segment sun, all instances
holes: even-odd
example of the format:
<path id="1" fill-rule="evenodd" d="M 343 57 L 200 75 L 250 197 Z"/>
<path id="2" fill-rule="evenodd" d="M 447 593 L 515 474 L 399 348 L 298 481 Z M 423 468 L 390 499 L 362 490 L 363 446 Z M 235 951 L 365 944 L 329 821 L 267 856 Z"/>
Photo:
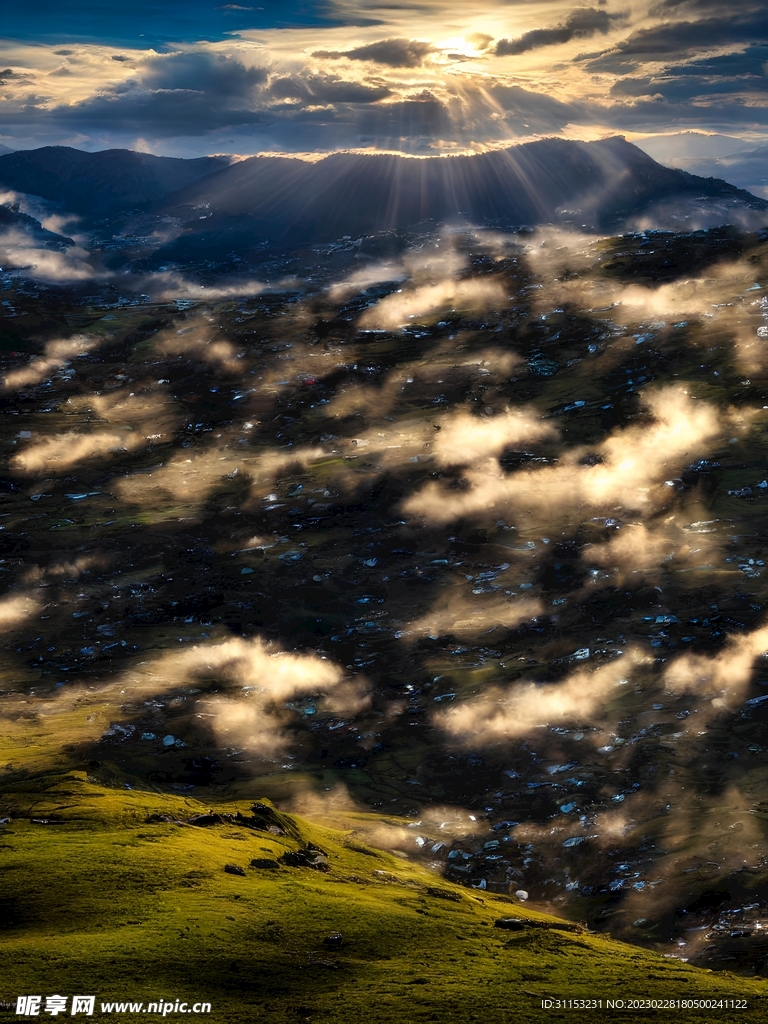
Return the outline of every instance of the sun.
<path id="1" fill-rule="evenodd" d="M 494 38 L 486 33 L 473 32 L 466 35 L 448 37 L 434 42 L 435 49 L 445 56 L 455 56 L 466 59 L 477 59 L 485 54 Z"/>

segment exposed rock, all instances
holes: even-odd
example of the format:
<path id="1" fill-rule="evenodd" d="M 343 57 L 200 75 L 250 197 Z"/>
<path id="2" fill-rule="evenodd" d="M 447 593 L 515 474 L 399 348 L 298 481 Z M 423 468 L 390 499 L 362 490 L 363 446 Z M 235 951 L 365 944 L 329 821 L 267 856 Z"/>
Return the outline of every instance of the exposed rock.
<path id="1" fill-rule="evenodd" d="M 579 932 L 583 930 L 580 925 L 557 921 L 541 921 L 533 919 L 523 919 L 511 917 L 497 919 L 494 923 L 494 927 L 506 930 L 519 931 L 526 929 L 554 930 L 572 932 Z"/>
<path id="2" fill-rule="evenodd" d="M 326 857 L 320 850 L 307 848 L 308 849 L 293 851 L 288 851 L 279 858 L 280 862 L 291 867 L 306 867 L 325 872 L 331 870 Z"/>
<path id="3" fill-rule="evenodd" d="M 506 917 L 505 918 L 497 919 L 494 923 L 494 927 L 507 930 L 519 931 L 524 929 L 526 923 L 522 919 Z"/>
<path id="4" fill-rule="evenodd" d="M 276 860 L 268 858 L 255 858 L 250 861 L 250 866 L 257 869 L 264 869 L 275 870 L 279 869 L 279 865 Z"/>
<path id="5" fill-rule="evenodd" d="M 201 814 L 188 819 L 188 824 L 200 827 L 206 827 L 224 823 L 224 818 L 218 814 L 214 813 L 212 814 Z"/>
<path id="6" fill-rule="evenodd" d="M 461 896 L 459 893 L 446 889 L 435 887 L 427 887 L 425 891 L 427 895 L 437 898 L 454 902 L 461 902 Z"/>

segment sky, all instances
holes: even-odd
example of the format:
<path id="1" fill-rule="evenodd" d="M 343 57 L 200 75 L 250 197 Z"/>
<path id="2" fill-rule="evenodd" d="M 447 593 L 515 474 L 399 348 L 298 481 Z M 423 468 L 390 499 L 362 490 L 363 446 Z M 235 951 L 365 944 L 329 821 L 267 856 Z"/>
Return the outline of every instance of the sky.
<path id="1" fill-rule="evenodd" d="M 705 166 L 730 168 L 730 180 L 745 175 L 758 188 L 768 180 L 768 119 L 768 7 L 759 0 L 589 0 L 582 6 L 550 0 L 422 0 L 413 4 L 367 0 L 260 0 L 259 6 L 191 0 L 125 4 L 95 0 L 31 0 L 21 5 L 2 0 L 0 51 L 0 145 L 15 149 L 61 144 L 88 150 L 125 147 L 163 155 L 191 157 L 215 153 L 252 154 L 262 152 L 315 154 L 344 149 L 376 149 L 424 156 L 479 151 L 550 135 L 589 140 L 621 133 L 664 162 L 697 170 Z"/>

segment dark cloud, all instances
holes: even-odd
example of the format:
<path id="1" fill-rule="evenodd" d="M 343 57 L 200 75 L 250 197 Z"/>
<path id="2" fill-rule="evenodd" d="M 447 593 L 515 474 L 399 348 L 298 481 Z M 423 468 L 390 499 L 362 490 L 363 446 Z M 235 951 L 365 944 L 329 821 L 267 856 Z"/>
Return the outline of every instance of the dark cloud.
<path id="1" fill-rule="evenodd" d="M 723 11 L 722 0 L 662 0 L 648 12 L 655 17 L 665 17 L 671 12 L 680 17 L 679 15 L 700 17 L 705 14 L 714 14 L 721 15 Z M 729 4 L 729 10 L 735 14 L 743 15 L 760 12 L 762 4 L 753 0 L 732 0 Z"/>
<path id="2" fill-rule="evenodd" d="M 270 107 L 264 123 L 243 129 L 241 135 L 255 141 L 258 149 L 279 149 L 287 151 L 329 150 L 365 146 L 424 153 L 435 152 L 444 140 L 464 143 L 463 126 L 457 123 L 447 106 L 428 93 L 400 101 L 362 104 L 339 104 L 327 107 L 306 104 L 288 105 L 280 108 Z"/>
<path id="3" fill-rule="evenodd" d="M 493 141 L 506 135 L 511 141 L 516 135 L 537 133 L 550 135 L 559 133 L 568 123 L 585 119 L 581 108 L 565 104 L 553 98 L 517 87 L 486 86 L 481 90 L 466 89 L 461 106 L 451 107 L 427 91 L 401 100 L 362 105 L 352 104 L 322 108 L 304 103 L 270 109 L 271 118 L 266 127 L 253 129 L 253 134 L 269 140 L 269 148 L 303 149 L 345 147 L 360 145 L 425 153 L 439 151 L 447 145 L 465 146 L 470 139 L 476 142 Z M 488 115 L 492 108 L 495 116 L 492 120 Z M 489 95 L 494 106 L 489 107 Z"/>
<path id="4" fill-rule="evenodd" d="M 289 99 L 298 100 L 308 104 L 322 104 L 345 103 L 353 104 L 377 102 L 390 96 L 392 91 L 386 86 L 369 87 L 361 83 L 343 81 L 331 76 L 314 75 L 305 77 L 289 76 L 273 79 L 269 87 L 268 94 L 276 99 Z"/>
<path id="5" fill-rule="evenodd" d="M 207 53 L 179 53 L 164 57 L 152 57 L 142 62 L 134 77 L 80 103 L 61 107 L 51 112 L 57 123 L 88 131 L 134 132 L 149 137 L 161 135 L 199 135 L 218 128 L 264 122 L 264 114 L 256 109 L 258 97 L 267 78 L 267 71 L 263 68 L 246 66 L 233 58 Z"/>
<path id="6" fill-rule="evenodd" d="M 331 147 L 336 133 L 333 123 L 346 124 L 352 133 L 357 132 L 358 109 L 389 98 L 393 93 L 387 85 L 345 81 L 333 75 L 270 76 L 265 68 L 246 66 L 235 59 L 207 53 L 180 53 L 143 60 L 129 79 L 79 103 L 43 109 L 43 100 L 19 102 L 13 110 L 4 104 L 2 124 L 24 124 L 33 119 L 41 129 L 45 125 L 64 131 L 75 130 L 114 137 L 172 138 L 201 136 L 226 130 L 245 132 L 279 130 L 279 124 L 295 126 L 301 118 L 328 127 Z M 427 122 L 445 127 L 445 118 L 426 116 L 428 106 L 418 102 L 409 114 L 407 108 L 390 110 L 383 118 L 400 124 L 405 134 L 428 129 Z M 314 145 L 324 148 L 319 135 Z M 353 133 L 344 144 L 354 143 Z"/>
<path id="7" fill-rule="evenodd" d="M 60 125 L 74 127 L 81 131 L 98 132 L 124 132 L 145 137 L 170 137 L 184 135 L 200 135 L 216 129 L 264 122 L 266 118 L 263 112 L 234 106 L 226 107 L 216 102 L 216 98 L 205 94 L 180 90 L 151 92 L 132 90 L 124 93 L 100 96 L 82 103 L 59 108 L 53 112 L 53 120 Z"/>
<path id="8" fill-rule="evenodd" d="M 703 17 L 695 21 L 666 22 L 633 34 L 610 51 L 580 55 L 576 60 L 583 63 L 587 71 L 620 74 L 630 73 L 647 63 L 672 62 L 679 68 L 687 56 L 693 57 L 692 65 L 702 66 L 701 62 L 707 62 L 715 69 L 713 73 L 721 73 L 715 62 L 719 60 L 730 62 L 734 74 L 747 73 L 751 69 L 758 47 L 768 45 L 768 10 L 764 7 L 734 3 L 726 17 L 721 4 L 713 8 L 707 0 L 701 0 L 701 14 L 716 10 L 717 17 Z M 745 47 L 741 53 L 709 58 L 701 52 L 732 45 Z M 743 59 L 745 66 L 740 70 L 738 66 Z"/>
<path id="9" fill-rule="evenodd" d="M 503 109 L 506 124 L 521 134 L 529 133 L 554 134 L 563 130 L 568 123 L 582 121 L 585 113 L 580 106 L 565 103 L 543 94 L 529 91 L 517 86 L 503 86 L 497 85 L 488 90 L 496 104 Z"/>
<path id="10" fill-rule="evenodd" d="M 637 57 L 627 55 L 620 51 L 614 50 L 612 51 L 594 52 L 582 54 L 573 59 L 575 63 L 583 63 L 587 70 L 594 73 L 606 73 L 619 75 L 624 74 L 629 74 L 642 67 L 643 61 Z"/>
<path id="11" fill-rule="evenodd" d="M 0 71 L 0 85 L 5 85 L 9 83 L 28 83 L 34 80 L 28 73 L 19 73 L 10 68 L 7 68 Z"/>
<path id="12" fill-rule="evenodd" d="M 370 138 L 383 148 L 401 139 L 428 138 L 435 141 L 454 137 L 456 127 L 446 106 L 427 92 L 420 97 L 382 105 L 364 110 L 360 115 L 357 122 L 358 134 Z"/>
<path id="13" fill-rule="evenodd" d="M 724 77 L 730 78 L 765 77 L 765 65 L 768 60 L 768 44 L 745 47 L 742 51 L 721 55 L 708 56 L 682 64 L 673 64 L 665 67 L 665 75 L 674 76 L 696 76 L 705 79 Z"/>
<path id="14" fill-rule="evenodd" d="M 565 43 L 575 38 L 588 38 L 598 33 L 607 34 L 612 22 L 619 16 L 592 8 L 579 8 L 572 11 L 564 23 L 550 28 L 532 30 L 515 40 L 502 39 L 496 44 L 495 52 L 497 56 L 518 55 L 536 49 L 552 45 Z"/>
<path id="15" fill-rule="evenodd" d="M 738 129 L 764 130 L 768 125 L 768 106 L 746 105 L 740 97 L 728 96 L 714 97 L 706 102 L 672 101 L 657 92 L 652 95 L 639 97 L 633 101 L 595 104 L 591 107 L 592 119 L 622 131 L 628 130 L 653 132 L 674 129 L 682 130 L 696 128 L 710 132 L 731 133 Z"/>
<path id="16" fill-rule="evenodd" d="M 676 52 L 666 56 L 673 58 L 671 62 L 664 61 L 662 70 L 650 75 L 637 74 L 622 78 L 613 85 L 610 92 L 612 98 L 662 99 L 671 103 L 695 103 L 696 107 L 712 108 L 728 99 L 737 104 L 741 96 L 742 110 L 739 122 L 749 122 L 753 116 L 745 97 L 768 93 L 768 45 L 759 43 L 729 54 L 713 54 L 682 62 Z M 605 59 L 588 65 L 594 70 L 599 63 L 600 68 L 618 73 L 642 69 L 644 62 L 638 62 L 629 67 L 616 63 L 610 63 L 615 54 L 608 54 Z"/>
<path id="17" fill-rule="evenodd" d="M 649 97 L 661 94 L 654 79 L 647 77 L 641 77 L 637 78 L 625 78 L 614 84 L 611 90 L 611 96 L 620 97 Z"/>
<path id="18" fill-rule="evenodd" d="M 768 89 L 768 81 L 765 77 L 761 79 L 753 77 L 736 80 L 727 80 L 713 81 L 699 78 L 657 79 L 650 77 L 625 78 L 614 84 L 609 94 L 613 97 L 643 97 L 660 96 L 671 102 L 689 102 L 695 99 L 699 104 L 712 105 L 716 97 L 729 96 L 742 96 L 750 93 L 765 94 Z"/>
<path id="19" fill-rule="evenodd" d="M 73 133 L 130 146 L 139 137 L 155 141 L 188 138 L 185 151 L 254 151 L 261 148 L 323 150 L 361 145 L 423 153 L 514 139 L 522 135 L 554 136 L 582 125 L 603 124 L 611 130 L 667 131 L 686 128 L 759 130 L 768 123 L 768 107 L 760 104 L 768 92 L 768 12 L 735 0 L 728 16 L 710 16 L 710 0 L 686 0 L 666 7 L 666 17 L 686 16 L 628 36 L 610 51 L 579 58 L 580 69 L 595 69 L 599 62 L 614 72 L 612 91 L 605 85 L 602 100 L 581 101 L 577 95 L 569 102 L 485 76 L 481 89 L 468 76 L 459 89 L 446 77 L 439 91 L 416 94 L 387 79 L 383 68 L 357 82 L 332 63 L 319 73 L 297 66 L 294 70 L 248 66 L 239 50 L 229 57 L 201 50 L 150 55 L 113 48 L 106 56 L 132 58 L 130 69 L 118 60 L 129 76 L 81 102 L 52 104 L 50 91 L 34 97 L 29 89 L 10 90 L 22 77 L 18 70 L 0 70 L 0 80 L 10 75 L 0 119 L 0 131 L 9 138 L 71 139 Z M 521 53 L 565 39 L 605 32 L 617 16 L 595 6 L 567 10 L 561 24 L 496 44 L 487 34 L 475 40 L 489 52 Z M 383 40 L 343 52 L 320 51 L 326 55 L 402 67 L 423 64 L 434 49 L 429 42 L 400 38 Z M 687 15 L 696 8 L 705 15 L 699 22 Z M 57 79 L 45 78 L 52 89 Z"/>
<path id="20" fill-rule="evenodd" d="M 584 118 L 581 109 L 545 95 L 529 91 L 517 86 L 486 85 L 482 90 L 465 92 L 461 108 L 451 108 L 427 92 L 400 102 L 389 102 L 361 111 L 356 121 L 358 134 L 363 142 L 384 148 L 401 144 L 403 140 L 427 140 L 430 148 L 444 143 L 465 144 L 469 139 L 479 142 L 491 141 L 507 134 L 511 141 L 516 135 L 537 133 L 547 135 L 560 133 L 569 123 Z M 489 118 L 491 108 L 497 116 Z M 489 107 L 489 97 L 494 105 Z"/>
<path id="21" fill-rule="evenodd" d="M 768 10 L 762 9 L 741 17 L 736 11 L 731 17 L 723 16 L 694 21 L 686 21 L 666 23 L 635 33 L 617 47 L 615 52 L 624 57 L 634 57 L 646 60 L 663 59 L 672 55 L 677 56 L 731 44 L 762 42 L 768 40 Z"/>
<path id="22" fill-rule="evenodd" d="M 667 100 L 675 102 L 689 101 L 695 98 L 699 102 L 713 103 L 720 97 L 731 95 L 735 96 L 753 93 L 768 94 L 768 76 L 765 71 L 768 60 L 768 46 L 753 46 L 736 53 L 706 57 L 683 64 L 679 63 L 665 66 L 663 72 L 656 76 L 642 75 L 621 79 L 613 85 L 610 95 L 620 97 L 660 96 Z"/>
<path id="23" fill-rule="evenodd" d="M 253 93 L 254 88 L 264 82 L 267 76 L 266 69 L 259 67 L 248 67 L 232 57 L 207 53 L 178 53 L 167 56 L 154 57 L 146 61 L 139 72 L 142 87 L 151 90 L 186 90 L 205 93 L 225 99 L 235 97 L 246 99 Z"/>
<path id="24" fill-rule="evenodd" d="M 315 51 L 312 56 L 333 59 L 344 58 L 363 61 L 368 61 L 394 67 L 416 67 L 421 65 L 428 54 L 435 51 L 431 43 L 403 38 L 391 38 L 345 51 Z"/>

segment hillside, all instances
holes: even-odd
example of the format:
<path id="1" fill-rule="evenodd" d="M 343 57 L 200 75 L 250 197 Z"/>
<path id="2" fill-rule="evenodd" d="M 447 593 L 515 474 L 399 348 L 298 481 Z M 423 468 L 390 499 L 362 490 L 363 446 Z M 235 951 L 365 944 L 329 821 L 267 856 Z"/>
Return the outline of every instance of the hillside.
<path id="1" fill-rule="evenodd" d="M 720 179 L 702 178 L 663 166 L 620 137 L 587 143 L 551 138 L 478 155 L 414 160 L 396 155 L 336 153 L 314 162 L 286 157 L 255 157 L 233 162 L 226 156 L 185 160 L 119 150 L 88 153 L 62 146 L 0 155 L 0 186 L 42 197 L 90 221 L 110 217 L 116 230 L 130 212 L 143 211 L 149 218 L 142 230 L 150 231 L 152 219 L 171 217 L 184 223 L 184 239 L 203 239 L 219 233 L 236 248 L 247 237 L 268 237 L 283 244 L 296 245 L 379 232 L 460 220 L 501 225 L 533 225 L 552 222 L 612 230 L 664 203 L 678 206 L 724 204 L 738 223 L 747 211 L 768 211 L 768 203 Z"/>
<path id="2" fill-rule="evenodd" d="M 415 1024 L 422 1021 L 520 1022 L 570 1019 L 568 1009 L 541 1011 L 542 999 L 614 999 L 746 1000 L 740 1020 L 764 1020 L 768 983 L 711 973 L 591 934 L 571 923 L 531 911 L 511 898 L 463 890 L 404 860 L 361 843 L 351 831 L 342 832 L 275 811 L 269 801 L 208 805 L 187 797 L 103 787 L 90 781 L 88 770 L 74 770 L 3 787 L 0 805 L 12 817 L 0 828 L 0 951 L 3 962 L 0 1001 L 7 1005 L 26 992 L 95 994 L 97 1002 L 210 1001 L 210 1021 L 238 1024 L 258 1020 L 270 1024 L 315 1020 L 352 1024 L 364 1017 L 383 1024 Z M 680 1009 L 674 1020 L 701 1021 L 701 1010 Z M 644 1013 L 624 1010 L 621 1019 L 645 1019 Z"/>
<path id="3" fill-rule="evenodd" d="M 72 239 L 43 228 L 39 221 L 25 213 L 20 212 L 17 207 L 0 205 L 0 231 L 18 233 L 27 238 L 30 245 L 35 244 L 41 248 L 64 247 L 74 244 Z"/>
<path id="4" fill-rule="evenodd" d="M 298 241 L 328 240 L 414 226 L 425 221 L 439 222 L 463 219 L 476 223 L 535 224 L 568 218 L 580 226 L 582 220 L 602 226 L 615 225 L 660 201 L 725 198 L 764 211 L 768 204 L 718 179 L 704 179 L 662 166 L 620 137 L 587 144 L 552 138 L 473 156 L 418 160 L 391 155 L 334 154 L 314 163 L 279 157 L 256 157 L 234 164 L 162 201 L 163 210 L 189 219 L 193 209 L 206 205 L 214 215 L 248 217 L 254 229 L 273 237 Z"/>
<path id="5" fill-rule="evenodd" d="M 38 196 L 61 205 L 68 211 L 87 217 L 101 216 L 155 201 L 227 166 L 229 158 L 206 157 L 188 160 L 155 156 L 128 150 L 111 150 L 89 153 L 65 146 L 50 146 L 34 150 L 23 150 L 0 155 L 0 186 Z"/>

